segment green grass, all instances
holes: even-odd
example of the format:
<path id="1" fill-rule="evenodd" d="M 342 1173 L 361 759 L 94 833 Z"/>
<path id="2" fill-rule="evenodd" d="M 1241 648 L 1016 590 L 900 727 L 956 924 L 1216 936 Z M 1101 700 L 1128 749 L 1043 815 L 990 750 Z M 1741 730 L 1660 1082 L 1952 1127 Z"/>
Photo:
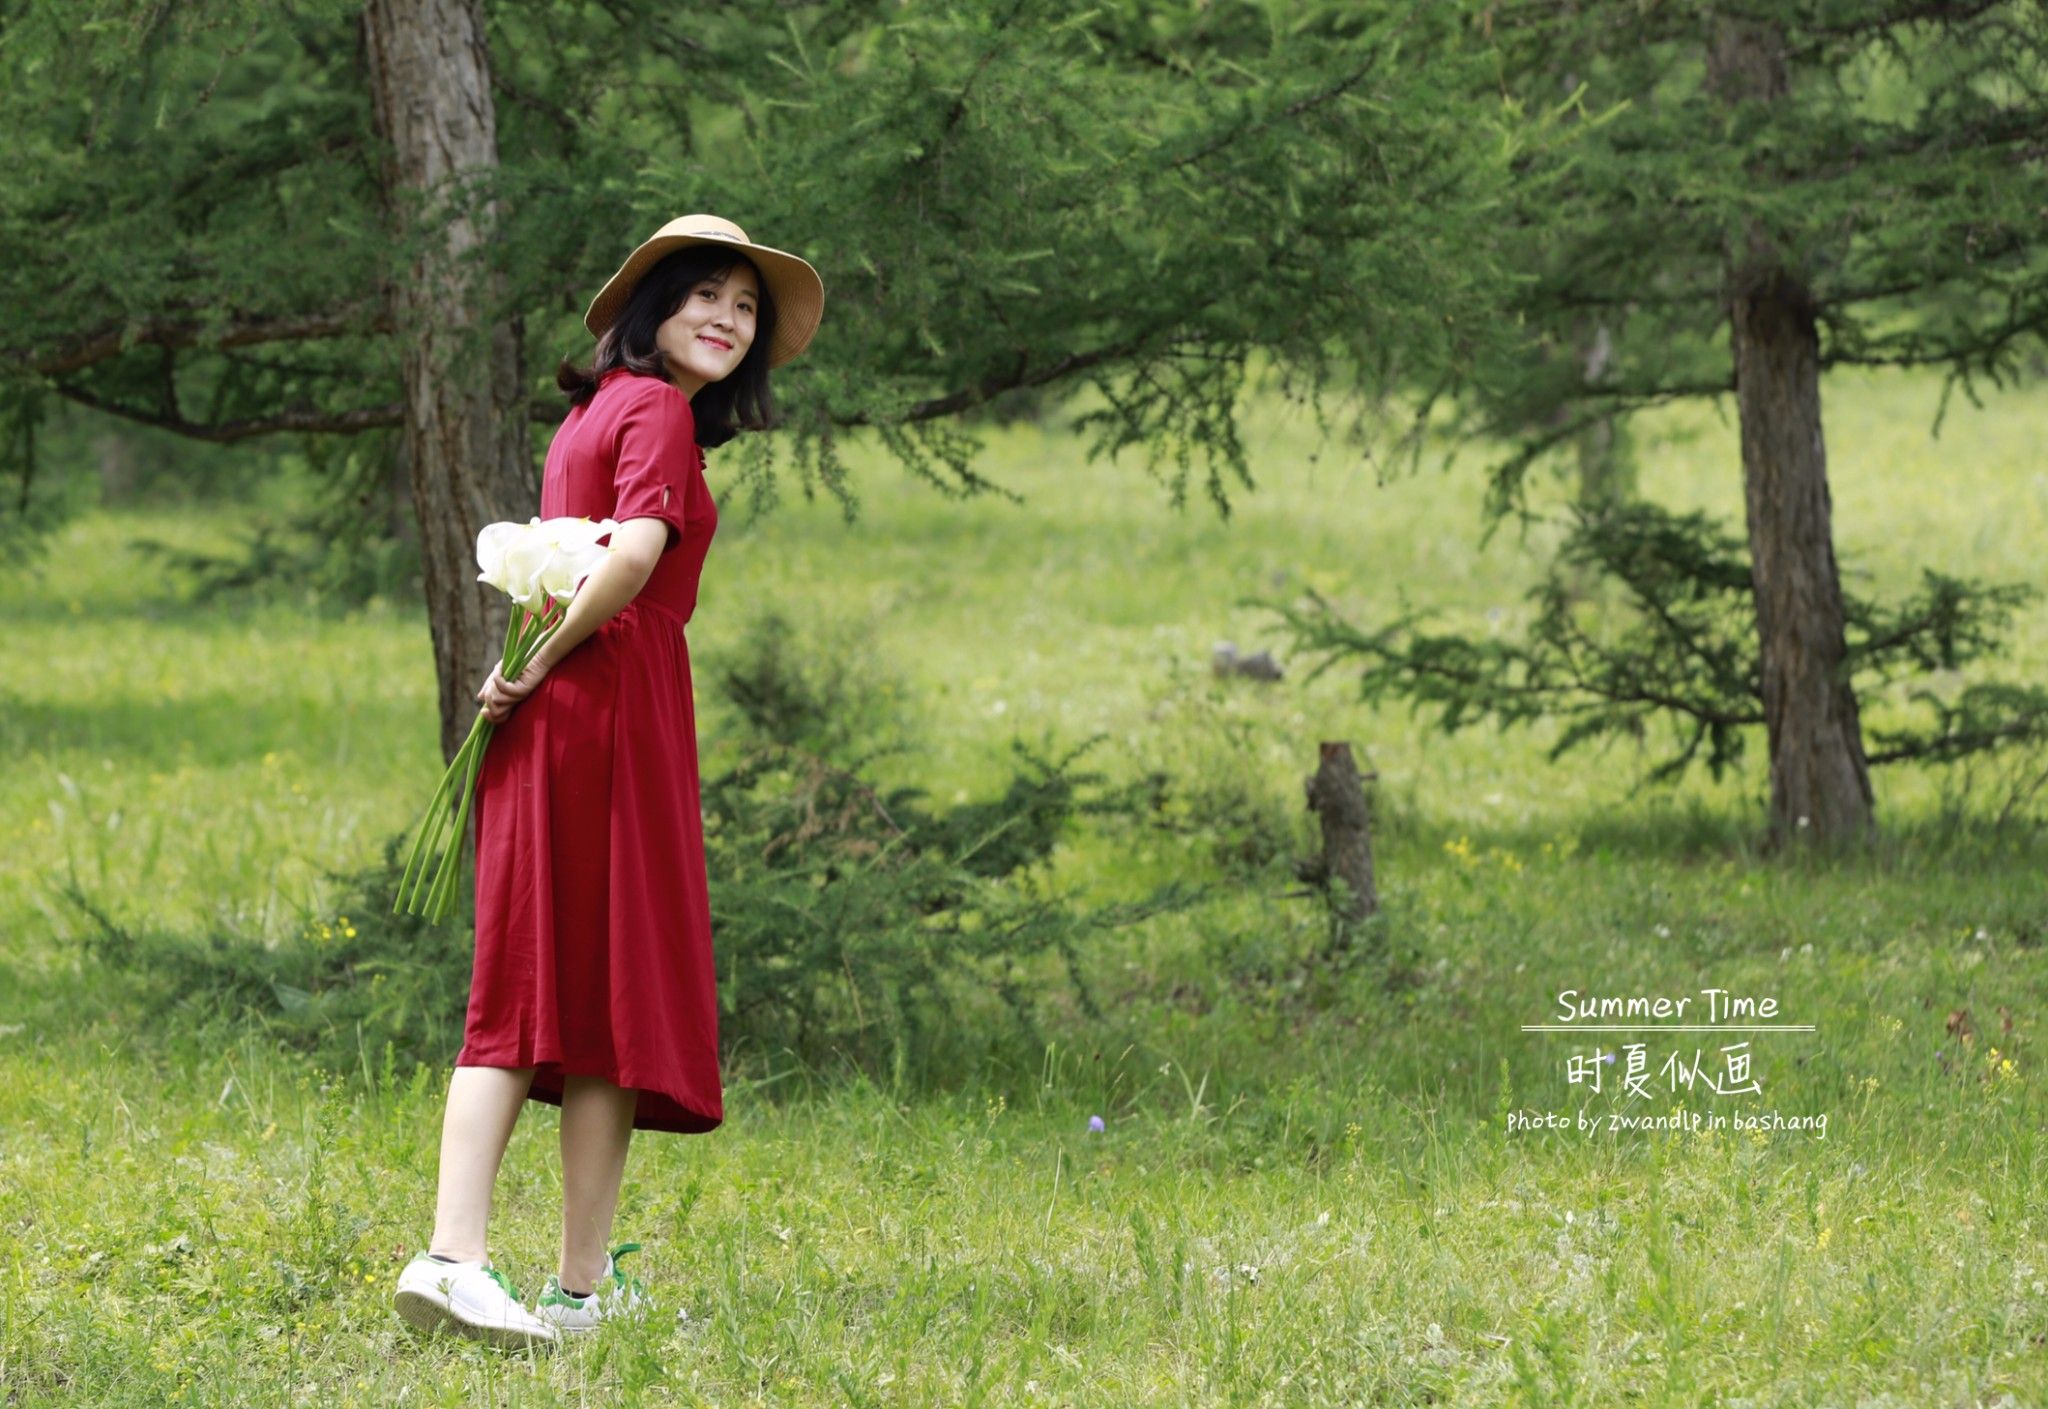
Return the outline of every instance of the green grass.
<path id="1" fill-rule="evenodd" d="M 998 786 L 1010 737 L 1067 744 L 1104 732 L 1090 763 L 1120 777 L 1149 767 L 1305 850 L 1300 786 L 1321 739 L 1349 739 L 1381 773 L 1380 874 L 1402 981 L 1305 964 L 1321 930 L 1279 865 L 1193 916 L 1139 930 L 1090 958 L 1110 1019 L 1090 1027 L 1047 985 L 1052 1049 L 918 1091 L 748 1053 L 728 1071 L 728 1125 L 709 1138 L 638 1137 L 616 1232 L 648 1244 L 642 1276 L 691 1323 L 626 1330 L 541 1363 L 410 1340 L 387 1306 L 391 1277 L 430 1232 L 442 1070 L 311 1071 L 252 1026 L 136 1021 L 138 976 L 103 971 L 80 946 L 91 924 L 56 889 L 70 875 L 117 921 L 272 943 L 329 914 L 333 881 L 410 823 L 437 771 L 430 650 L 417 608 L 379 601 L 353 613 L 183 605 L 126 545 L 143 534 L 225 544 L 235 514 L 98 512 L 72 525 L 31 593 L 0 690 L 0 1378 L 11 1404 L 1580 1404 L 2035 1403 L 2048 1396 L 2048 1244 L 2033 1226 L 2042 1185 L 2043 838 L 1956 822 L 1936 773 L 1879 773 L 1880 846 L 1835 868 L 1760 859 L 1761 747 L 1742 777 L 1641 794 L 1628 750 L 1543 764 L 1544 733 L 1450 737 L 1353 703 L 1339 675 L 1266 687 L 1208 677 L 1211 644 L 1269 645 L 1245 596 L 1310 582 L 1365 618 L 1406 600 L 1512 624 L 1545 542 L 1477 544 L 1478 456 L 1384 485 L 1263 403 L 1247 440 L 1262 484 L 1225 526 L 1198 503 L 1176 517 L 1135 464 L 1083 467 L 1070 441 L 1025 427 L 995 437 L 984 469 L 1030 501 L 947 503 L 860 451 L 861 520 L 797 500 L 757 523 L 727 500 L 692 631 L 707 752 L 726 746 L 727 708 L 703 682 L 754 612 L 779 607 L 816 641 L 854 641 L 899 689 L 911 748 L 880 769 L 947 802 Z M 1920 564 L 2037 584 L 2048 509 L 2038 410 L 2023 393 L 1952 412 L 1939 442 L 1927 438 L 1934 382 L 1879 374 L 1831 380 L 1826 407 L 1841 558 L 1873 591 L 1904 592 Z M 1757 1097 L 1660 1097 L 1636 1109 L 1827 1114 L 1827 1134 L 1506 1132 L 1510 1111 L 1621 1108 L 1566 1082 L 1565 1057 L 1593 1041 L 1519 1031 L 1552 1018 L 1557 991 L 1689 995 L 1708 985 L 1773 998 L 1817 1032 L 1753 1037 Z M 530 1293 L 551 1268 L 559 1197 L 553 1108 L 528 1106 L 501 1177 L 493 1254 Z M 1733 428 L 1700 406 L 1646 424 L 1644 489 L 1668 505 L 1738 510 Z M 1059 882 L 1106 895 L 1217 870 L 1204 845 L 1164 837 L 1136 850 L 1080 834 L 1057 853 Z M 2048 666 L 2048 610 L 2033 608 L 2001 668 L 2022 679 Z M 1650 1039 L 1657 1065 L 1723 1038 Z"/>

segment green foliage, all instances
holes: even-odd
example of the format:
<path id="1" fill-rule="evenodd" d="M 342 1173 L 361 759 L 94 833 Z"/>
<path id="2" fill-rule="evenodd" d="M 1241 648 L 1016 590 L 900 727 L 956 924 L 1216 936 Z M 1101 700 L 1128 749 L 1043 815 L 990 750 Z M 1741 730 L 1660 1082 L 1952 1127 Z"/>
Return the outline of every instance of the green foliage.
<path id="1" fill-rule="evenodd" d="M 842 758 L 861 741 L 902 732 L 902 685 L 882 673 L 867 643 L 841 639 L 833 649 L 819 649 L 814 643 L 800 641 L 788 613 L 771 607 L 751 618 L 729 658 L 720 659 L 704 672 L 715 689 L 737 709 L 742 729 L 758 740 L 804 749 L 828 757 Z"/>
<path id="2" fill-rule="evenodd" d="M 231 596 L 263 601 L 278 596 L 329 614 L 348 612 L 373 595 L 399 601 L 416 600 L 424 589 L 416 540 L 395 527 L 384 503 L 390 436 L 370 435 L 348 442 L 306 437 L 304 458 L 314 486 L 295 507 L 260 514 L 240 530 L 241 544 L 225 552 L 195 549 L 144 536 L 130 543 L 138 555 L 178 576 L 187 584 L 186 601 L 206 604 Z"/>
<path id="3" fill-rule="evenodd" d="M 1564 99 L 1575 119 L 1575 141 L 1530 148 L 1501 218 L 1507 257 L 1520 275 L 1505 314 L 1525 336 L 1507 357 L 1480 363 L 1460 386 L 1455 423 L 1516 443 L 1491 471 L 1493 512 L 1518 511 L 1529 471 L 1590 428 L 1675 398 L 1733 393 L 1724 270 L 1735 253 L 1768 251 L 1806 291 L 1818 321 L 1820 366 L 1937 365 L 1972 401 L 1978 384 L 2024 381 L 2048 320 L 2048 254 L 2038 214 L 2048 201 L 2048 169 L 2038 157 L 2048 126 L 2048 33 L 2035 0 L 1935 7 L 1849 0 L 1742 8 L 1654 5 L 1529 6 L 1485 12 L 1484 37 L 1499 59 L 1498 89 L 1533 107 Z M 1782 101 L 1730 103 L 1709 88 L 1707 52 L 1719 25 L 1757 25 L 1785 74 Z"/>
<path id="4" fill-rule="evenodd" d="M 1387 902 L 1421 951 L 1399 992 L 1361 971 L 1290 992 L 1287 966 L 1318 939 L 1305 907 L 1257 883 L 1219 887 L 1202 910 L 1083 947 L 1103 1025 L 1055 1010 L 1029 1063 L 989 1063 L 935 1096 L 780 1060 L 762 1082 L 750 1048 L 716 1139 L 636 1138 L 619 1211 L 665 1314 L 619 1333 L 601 1377 L 584 1350 L 512 1367 L 466 1343 L 410 1343 L 390 1315 L 391 1278 L 430 1233 L 447 1068 L 336 1050 L 367 1073 L 319 1095 L 302 1055 L 195 1003 L 140 1021 L 123 976 L 69 951 L 74 912 L 42 892 L 71 856 L 118 924 L 291 936 L 293 897 L 320 891 L 304 857 L 359 863 L 411 811 L 437 763 L 419 617 L 380 609 L 350 621 L 160 608 L 161 582 L 129 569 L 128 535 L 205 538 L 213 515 L 87 514 L 32 589 L 0 722 L 0 1133 L 4 1383 L 24 1406 L 266 1404 L 294 1385 L 321 1404 L 577 1403 L 664 1364 L 677 1400 L 804 1406 L 910 1402 L 1146 1406 L 1456 1402 L 1701 1403 L 1758 1397 L 1761 1356 L 1784 1403 L 2042 1401 L 2038 1239 L 2048 1013 L 2048 829 L 1949 827 L 1929 815 L 1925 775 L 1886 778 L 1897 818 L 1871 853 L 1827 867 L 1751 851 L 1744 777 L 1641 798 L 1586 750 L 1547 766 L 1528 737 L 1441 736 L 1350 700 L 1343 681 L 1211 682 L 1204 652 L 1216 631 L 1251 639 L 1219 583 L 1263 583 L 1282 565 L 1311 583 L 1430 581 L 1478 614 L 1534 580 L 1512 553 L 1472 554 L 1476 508 L 1433 477 L 1333 493 L 1298 421 L 1260 418 L 1280 467 L 1230 527 L 1148 514 L 1145 484 L 1091 472 L 1020 433 L 994 470 L 1045 477 L 1025 509 L 952 508 L 880 475 L 858 536 L 821 504 L 721 542 L 692 647 L 724 640 L 719 602 L 784 601 L 797 622 L 858 601 L 930 701 L 917 778 L 942 798 L 1003 794 L 986 740 L 1047 684 L 1046 643 L 1062 650 L 1047 723 L 1117 732 L 1089 761 L 1212 783 L 1239 770 L 1298 805 L 1299 753 L 1324 734 L 1366 744 L 1401 810 L 1381 840 Z M 1766 992 L 1819 1033 L 1758 1036 L 1759 1106 L 1830 1116 L 1828 1137 L 1506 1134 L 1507 1111 L 1579 1108 L 1564 1037 L 1527 1033 L 1566 983 L 1623 993 Z M 1895 602 L 1915 587 L 1910 556 L 2026 576 L 2048 511 L 2030 480 L 2040 407 L 2009 395 L 1928 446 L 1909 432 L 1934 378 L 1885 374 L 1829 384 L 1872 455 L 1837 500 L 1873 594 Z M 557 1111 L 522 1114 L 500 1176 L 489 1251 L 530 1292 L 559 1251 Z M 1731 507 L 1730 430 L 1694 406 L 1658 418 L 1707 435 L 1647 462 L 1660 495 Z M 1201 854 L 1087 827 L 1053 854 L 1060 875 L 1112 883 L 1201 868 Z M 2036 602 L 2011 665 L 2038 678 L 2048 637 Z M 1199 714 L 1157 694 L 1165 660 L 1182 661 Z M 1612 1082 L 1590 1113 L 1630 1108 Z M 1973 1042 L 1947 1027 L 1967 1006 Z"/>
<path id="5" fill-rule="evenodd" d="M 1101 1017 L 1082 967 L 1084 950 L 1100 935 L 1194 903 L 1199 889 L 1176 883 L 1138 901 L 1082 908 L 1049 892 L 1042 868 L 1091 776 L 1071 774 L 1072 755 L 1055 763 L 1030 757 L 999 799 L 935 814 L 920 804 L 915 788 L 882 793 L 852 773 L 797 750 L 764 745 L 705 785 L 707 843 L 714 877 L 714 929 L 721 960 L 722 1036 L 769 1052 L 787 1051 L 813 1062 L 835 1052 L 866 1070 L 925 1080 L 955 1070 L 975 1052 L 977 1022 L 1002 1016 L 978 1005 L 983 993 L 999 999 L 1026 1048 L 1043 1044 L 1038 1025 L 1054 975 L 1038 958 L 1055 960 L 1082 1012 Z"/>
<path id="6" fill-rule="evenodd" d="M 264 1308 L 277 1315 L 292 1315 L 341 1298 L 363 1264 L 366 1237 L 373 1231 L 372 1219 L 350 1207 L 342 1191 L 346 1186 L 330 1166 L 340 1152 L 348 1100 L 342 1085 L 326 1081 L 314 1106 L 304 1181 L 300 1187 L 288 1189 L 274 1209 L 275 1237 L 266 1258 L 272 1278 L 262 1282 Z"/>
<path id="7" fill-rule="evenodd" d="M 405 1062 L 447 1063 L 459 1049 L 473 942 L 460 923 L 433 926 L 416 916 L 390 913 L 409 837 L 402 832 L 386 840 L 381 863 L 360 870 L 327 874 L 338 886 L 331 913 L 309 916 L 295 934 L 271 946 L 252 944 L 209 930 L 195 935 L 117 923 L 74 877 L 60 883 L 60 893 L 90 921 L 84 950 L 96 960 L 133 977 L 151 1017 L 200 1026 L 219 1019 L 252 1018 L 281 1042 L 305 1052 L 331 1071 L 357 1070 L 389 1041 Z"/>
<path id="8" fill-rule="evenodd" d="M 1083 970 L 1084 952 L 1104 934 L 1195 903 L 1201 889 L 1172 883 L 1135 902 L 1083 907 L 1051 892 L 1045 876 L 1055 847 L 1084 813 L 1113 816 L 1140 804 L 1141 789 L 1098 789 L 1102 776 L 1074 767 L 1093 741 L 1050 760 L 1017 743 L 1021 765 L 996 798 L 934 812 L 914 786 L 882 791 L 853 771 L 797 744 L 752 737 L 735 766 L 704 774 L 703 799 L 724 1045 L 821 1062 L 840 1059 L 894 1079 L 925 1082 L 952 1072 L 987 1039 L 981 1023 L 1007 1016 L 1023 1051 L 1043 1044 L 1038 1022 L 1063 980 L 1082 1012 L 1101 1017 Z M 329 872 L 338 900 L 275 947 L 121 925 L 72 877 L 60 891 L 91 923 L 85 950 L 98 961 L 135 976 L 150 1012 L 188 1022 L 246 1015 L 331 1070 L 357 1069 L 388 1044 L 402 1062 L 446 1063 L 459 1047 L 473 954 L 466 898 L 452 923 L 437 926 L 391 909 L 408 837 L 389 837 L 380 864 L 351 873 Z M 749 730 L 764 723 L 809 734 L 816 716 L 857 695 L 844 668 L 826 663 L 811 686 L 792 686 L 786 674 L 788 634 L 772 616 L 725 678 L 774 688 L 747 696 Z M 977 1007 L 984 993 L 1001 1007 Z"/>
<path id="9" fill-rule="evenodd" d="M 85 501 L 87 485 L 78 481 L 64 482 L 43 471 L 37 443 L 49 414 L 49 397 L 38 389 L 0 382 L 0 463 L 12 473 L 0 473 L 0 579 L 17 579 L 33 568 L 45 552 L 50 535 L 72 517 Z"/>
<path id="10" fill-rule="evenodd" d="M 1747 737 L 1765 722 L 1746 545 L 1705 513 L 1678 514 L 1639 503 L 1574 508 L 1566 536 L 1544 580 L 1529 594 L 1535 613 L 1525 635 L 1480 637 L 1426 628 L 1427 612 L 1409 612 L 1374 630 L 1358 629 L 1311 587 L 1307 604 L 1254 602 L 1279 616 L 1297 648 L 1319 659 L 1310 679 L 1341 663 L 1358 662 L 1362 698 L 1404 701 L 1418 711 L 1431 710 L 1447 734 L 1488 721 L 1505 728 L 1551 719 L 1563 725 L 1548 752 L 1552 761 L 1588 742 L 1644 737 L 1659 722 L 1671 730 L 1673 749 L 1647 772 L 1650 782 L 1670 782 L 1701 758 L 1716 779 L 1740 762 Z M 2035 596 L 2024 584 L 1986 585 L 1927 571 L 1920 591 L 1889 605 L 1845 595 L 1849 670 L 1874 682 L 1959 669 L 1994 658 L 2019 606 Z M 1949 763 L 1979 752 L 2048 741 L 2048 689 L 1986 681 L 1970 685 L 1953 701 L 1925 688 L 1912 697 L 1937 715 L 1932 727 L 1876 730 L 1872 764 L 1918 759 Z M 1600 595 L 1586 595 L 1589 573 Z"/>
<path id="11" fill-rule="evenodd" d="M 1190 668 L 1175 660 L 1148 710 L 1149 718 L 1172 720 L 1174 726 L 1144 740 L 1135 759 L 1145 791 L 1144 807 L 1128 809 L 1130 845 L 1148 847 L 1161 835 L 1185 839 L 1213 864 L 1226 884 L 1248 887 L 1284 875 L 1303 840 L 1301 794 L 1282 773 L 1276 778 L 1270 742 L 1244 707 L 1246 700 L 1284 688 L 1274 683 L 1242 679 L 1219 679 L 1206 668 Z M 1304 774 L 1313 768 L 1312 757 L 1296 759 Z"/>
<path id="12" fill-rule="evenodd" d="M 1179 504 L 1198 468 L 1218 509 L 1252 474 L 1236 427 L 1250 358 L 1264 354 L 1295 396 L 1429 385 L 1514 335 L 1493 313 L 1510 278 L 1497 216 L 1514 163 L 1557 136 L 1549 116 L 1470 98 L 1492 85 L 1493 56 L 1462 39 L 1465 6 L 1311 5 L 1278 24 L 1254 8 L 1085 11 L 1029 0 L 999 7 L 820 5 L 688 15 L 649 4 L 488 6 L 499 167 L 463 175 L 450 201 L 495 212 L 482 257 L 502 275 L 503 306 L 480 311 L 479 327 L 517 328 L 534 406 L 560 408 L 549 377 L 558 358 L 588 350 L 580 310 L 636 238 L 686 208 L 731 213 L 756 237 L 810 257 L 830 290 L 825 334 L 777 391 L 806 493 L 821 482 L 852 511 L 842 454 L 844 428 L 870 425 L 907 469 L 956 494 L 993 489 L 974 464 L 987 425 L 1089 386 L 1105 404 L 1079 416 L 1096 459 L 1136 446 Z M 285 424 L 349 431 L 397 417 L 405 340 L 381 298 L 428 245 L 416 205 L 388 189 L 355 6 L 312 0 L 279 7 L 229 0 L 165 7 L 120 0 L 81 30 L 60 0 L 33 0 L 10 22 L 0 116 L 22 139 L 0 189 L 0 240 L 19 255 L 0 271 L 0 379 L 184 434 L 234 437 Z M 769 476 L 780 448 L 748 439 L 749 473 Z"/>

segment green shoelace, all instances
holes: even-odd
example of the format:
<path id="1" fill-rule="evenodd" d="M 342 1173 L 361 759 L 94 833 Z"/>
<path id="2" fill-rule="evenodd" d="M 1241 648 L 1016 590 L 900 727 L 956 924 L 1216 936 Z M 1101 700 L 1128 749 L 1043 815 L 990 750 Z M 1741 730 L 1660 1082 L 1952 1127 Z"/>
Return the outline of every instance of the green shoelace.
<path id="1" fill-rule="evenodd" d="M 637 1279 L 628 1277 L 618 1269 L 617 1260 L 624 1254 L 641 1251 L 642 1244 L 628 1242 L 613 1248 L 608 1255 L 612 1265 L 612 1280 L 622 1287 L 645 1293 L 645 1287 Z"/>
<path id="2" fill-rule="evenodd" d="M 612 1269 L 608 1281 L 627 1293 L 629 1297 L 634 1293 L 646 1295 L 646 1287 L 636 1278 L 629 1277 L 618 1268 L 618 1259 L 628 1253 L 640 1251 L 643 1245 L 629 1242 L 613 1247 L 608 1254 Z M 563 1289 L 557 1276 L 550 1275 L 548 1287 L 542 1299 L 543 1304 L 579 1305 L 597 1295 L 598 1288 L 594 1288 L 588 1297 L 576 1298 Z"/>

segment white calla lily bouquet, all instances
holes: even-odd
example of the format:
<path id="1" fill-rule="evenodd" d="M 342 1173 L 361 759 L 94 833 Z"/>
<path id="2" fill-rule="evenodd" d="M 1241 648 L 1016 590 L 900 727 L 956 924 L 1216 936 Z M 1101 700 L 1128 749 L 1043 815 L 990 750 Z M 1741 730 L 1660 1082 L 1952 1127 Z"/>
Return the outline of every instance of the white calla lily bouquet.
<path id="1" fill-rule="evenodd" d="M 565 612 L 548 612 L 553 604 L 568 604 L 581 584 L 612 550 L 596 541 L 619 529 L 615 520 L 562 517 L 545 520 L 535 517 L 527 523 L 499 522 L 488 525 L 478 535 L 479 580 L 507 593 L 513 604 L 499 670 L 503 680 L 516 681 L 565 619 Z M 458 869 L 484 753 L 496 727 L 480 710 L 467 739 L 449 765 L 417 829 L 392 910 L 424 916 L 432 923 L 444 922 L 452 910 Z"/>

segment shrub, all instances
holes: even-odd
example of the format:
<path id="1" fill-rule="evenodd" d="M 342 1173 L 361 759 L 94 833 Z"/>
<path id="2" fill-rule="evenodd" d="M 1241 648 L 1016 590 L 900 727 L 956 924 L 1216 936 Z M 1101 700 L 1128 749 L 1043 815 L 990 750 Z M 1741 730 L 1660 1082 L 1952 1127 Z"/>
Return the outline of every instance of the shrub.
<path id="1" fill-rule="evenodd" d="M 835 628 L 836 649 L 826 650 L 801 640 L 783 612 L 770 608 L 753 618 L 730 653 L 716 659 L 706 673 L 714 690 L 734 706 L 741 731 L 750 737 L 809 750 L 827 757 L 841 757 L 863 741 L 889 737 L 903 731 L 902 683 L 886 675 L 865 643 Z"/>
<path id="2" fill-rule="evenodd" d="M 792 1054 L 809 1063 L 843 1060 L 895 1082 L 958 1072 L 1007 1038 L 1041 1050 L 1040 1017 L 1066 1001 L 1100 1018 L 1082 970 L 1082 947 L 1097 934 L 1195 904 L 1202 892 L 1176 883 L 1137 901 L 1084 908 L 1046 892 L 1044 873 L 1055 846 L 1082 813 L 1121 813 L 1146 806 L 1135 790 L 1101 790 L 1099 775 L 1074 769 L 1094 739 L 1051 761 L 1016 743 L 1020 765 L 997 798 L 933 812 L 914 786 L 882 793 L 853 767 L 796 744 L 754 737 L 727 771 L 705 773 L 702 790 L 724 1046 Z M 390 1045 L 398 1062 L 447 1063 L 460 1047 L 473 952 L 470 923 L 435 925 L 391 910 L 408 835 L 390 838 L 378 863 L 353 873 L 329 872 L 341 900 L 272 947 L 207 936 L 131 932 L 109 921 L 74 884 L 69 894 L 97 922 L 86 946 L 100 961 L 132 972 L 154 1013 L 191 1020 L 248 1015 L 331 1070 L 352 1070 Z M 810 690 L 787 687 L 788 675 L 758 659 L 736 665 L 728 678 L 784 683 L 753 698 L 809 701 L 748 714 L 754 734 L 775 720 L 815 739 L 813 707 L 843 696 L 847 676 L 825 661 L 810 679 L 839 682 Z M 761 648 L 786 652 L 787 634 L 779 627 L 755 638 Z M 471 869 L 456 914 L 473 914 Z"/>

